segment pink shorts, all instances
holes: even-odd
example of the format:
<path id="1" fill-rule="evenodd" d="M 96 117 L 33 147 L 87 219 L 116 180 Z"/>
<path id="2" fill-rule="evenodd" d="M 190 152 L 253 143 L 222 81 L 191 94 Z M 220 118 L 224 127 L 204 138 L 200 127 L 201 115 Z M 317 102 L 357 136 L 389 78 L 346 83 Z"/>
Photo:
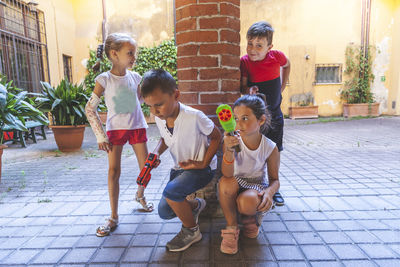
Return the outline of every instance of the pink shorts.
<path id="1" fill-rule="evenodd" d="M 142 129 L 124 130 L 115 130 L 107 131 L 107 135 L 111 144 L 114 145 L 122 145 L 126 144 L 127 140 L 132 146 L 132 144 L 143 143 L 147 142 L 146 128 L 140 128 Z"/>

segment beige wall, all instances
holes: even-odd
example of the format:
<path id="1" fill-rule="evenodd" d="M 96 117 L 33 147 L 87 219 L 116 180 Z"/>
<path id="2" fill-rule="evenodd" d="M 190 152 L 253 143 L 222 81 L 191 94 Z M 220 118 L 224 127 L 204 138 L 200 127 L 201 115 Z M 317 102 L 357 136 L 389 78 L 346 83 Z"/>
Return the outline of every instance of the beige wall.
<path id="1" fill-rule="evenodd" d="M 62 54 L 72 56 L 73 72 L 73 78 L 74 82 L 82 82 L 86 72 L 85 66 L 89 53 L 89 49 L 96 49 L 102 38 L 102 21 L 103 17 L 102 4 L 102 0 L 41 0 L 38 7 L 45 15 L 48 46 L 51 84 L 56 85 L 63 77 L 63 73 Z M 120 0 L 116 1 L 106 0 L 106 8 L 107 22 L 106 26 L 107 32 L 126 32 L 132 35 L 138 42 L 139 46 L 151 46 L 158 43 L 163 40 L 173 37 L 173 0 Z"/>
<path id="2" fill-rule="evenodd" d="M 283 51 L 294 64 L 292 72 L 300 71 L 299 68 L 306 64 L 305 59 L 298 53 L 292 52 L 305 46 L 310 48 L 310 56 L 314 56 L 315 64 L 329 64 L 342 63 L 344 68 L 344 53 L 346 46 L 350 43 L 360 44 L 361 34 L 361 0 L 299 0 L 295 1 L 289 0 L 241 0 L 241 54 L 245 55 L 246 39 L 246 33 L 249 26 L 256 21 L 263 20 L 269 21 L 275 29 L 273 44 L 275 49 Z M 372 0 L 372 5 L 370 39 L 370 44 L 378 47 L 381 52 L 376 56 L 373 67 L 376 78 L 372 89 L 381 105 L 381 112 L 388 114 L 394 114 L 395 110 L 391 108 L 393 100 L 399 101 L 399 69 L 394 62 L 399 62 L 399 52 L 394 49 L 394 42 L 399 47 L 399 12 L 400 0 Z M 319 106 L 319 114 L 323 116 L 340 115 L 342 111 L 341 101 L 338 93 L 343 84 L 327 84 L 309 85 L 304 88 L 295 88 L 291 82 L 283 94 L 282 111 L 288 115 L 289 99 L 292 94 L 310 91 L 314 92 L 315 104 Z M 396 103 L 396 114 L 400 114 L 398 105 Z M 381 76 L 385 76 L 386 82 L 381 82 Z M 313 89 L 309 90 L 310 85 Z"/>

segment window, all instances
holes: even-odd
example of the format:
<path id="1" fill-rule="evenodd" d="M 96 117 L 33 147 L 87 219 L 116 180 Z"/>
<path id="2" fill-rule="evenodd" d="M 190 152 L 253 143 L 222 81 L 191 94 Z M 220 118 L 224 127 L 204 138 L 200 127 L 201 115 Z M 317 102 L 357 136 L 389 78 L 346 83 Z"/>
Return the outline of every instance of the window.
<path id="1" fill-rule="evenodd" d="M 63 59 L 64 73 L 64 78 L 68 80 L 68 81 L 72 83 L 73 79 L 72 81 L 72 57 L 65 55 L 63 55 Z"/>
<path id="2" fill-rule="evenodd" d="M 316 66 L 316 70 L 315 83 L 341 83 L 341 76 L 342 70 L 341 72 L 342 67 L 341 64 L 317 64 Z"/>
<path id="3" fill-rule="evenodd" d="M 2 0 L 0 7 L 0 72 L 7 76 L 8 80 L 13 80 L 15 86 L 31 92 L 40 92 L 40 81 L 49 81 L 49 76 L 44 15 L 40 10 L 31 10 L 27 4 L 19 0 Z"/>

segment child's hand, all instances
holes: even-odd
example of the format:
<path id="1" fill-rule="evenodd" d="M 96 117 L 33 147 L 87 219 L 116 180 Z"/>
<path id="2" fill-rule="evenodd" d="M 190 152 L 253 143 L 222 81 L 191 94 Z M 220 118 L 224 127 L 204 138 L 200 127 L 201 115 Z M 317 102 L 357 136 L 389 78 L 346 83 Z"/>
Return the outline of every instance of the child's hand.
<path id="1" fill-rule="evenodd" d="M 257 211 L 262 212 L 267 211 L 272 208 L 273 203 L 272 196 L 268 191 L 264 190 L 260 192 L 257 195 L 261 197 L 261 201 L 257 208 Z"/>
<path id="2" fill-rule="evenodd" d="M 112 151 L 112 144 L 105 142 L 101 142 L 103 143 L 98 143 L 98 149 L 101 150 L 106 151 L 108 153 Z"/>
<path id="3" fill-rule="evenodd" d="M 257 94 L 259 92 L 259 88 L 257 86 L 253 86 L 249 88 L 249 93 L 250 95 Z"/>
<path id="4" fill-rule="evenodd" d="M 240 139 L 240 135 L 239 132 L 235 132 L 235 135 L 233 136 L 229 135 L 226 131 L 224 134 L 224 143 L 226 148 L 231 151 L 234 151 L 234 147 L 240 144 L 239 137 Z"/>
<path id="5" fill-rule="evenodd" d="M 183 162 L 179 162 L 179 166 L 183 169 L 185 170 L 194 169 L 203 169 L 207 166 L 204 166 L 204 162 L 203 161 L 199 161 L 190 160 Z"/>

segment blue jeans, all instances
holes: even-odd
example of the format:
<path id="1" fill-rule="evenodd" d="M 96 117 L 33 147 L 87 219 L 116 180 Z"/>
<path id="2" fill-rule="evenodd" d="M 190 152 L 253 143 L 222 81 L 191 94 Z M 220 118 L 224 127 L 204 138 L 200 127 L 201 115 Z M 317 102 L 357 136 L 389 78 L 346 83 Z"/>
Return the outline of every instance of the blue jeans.
<path id="1" fill-rule="evenodd" d="M 204 169 L 181 170 L 177 170 L 171 169 L 170 176 L 170 180 L 167 184 L 163 191 L 163 195 L 158 206 L 158 213 L 161 219 L 171 219 L 176 217 L 176 215 L 167 202 L 166 199 L 167 198 L 173 201 L 180 202 L 184 201 L 188 195 L 189 195 L 206 186 L 212 179 L 215 171 L 208 167 Z"/>

